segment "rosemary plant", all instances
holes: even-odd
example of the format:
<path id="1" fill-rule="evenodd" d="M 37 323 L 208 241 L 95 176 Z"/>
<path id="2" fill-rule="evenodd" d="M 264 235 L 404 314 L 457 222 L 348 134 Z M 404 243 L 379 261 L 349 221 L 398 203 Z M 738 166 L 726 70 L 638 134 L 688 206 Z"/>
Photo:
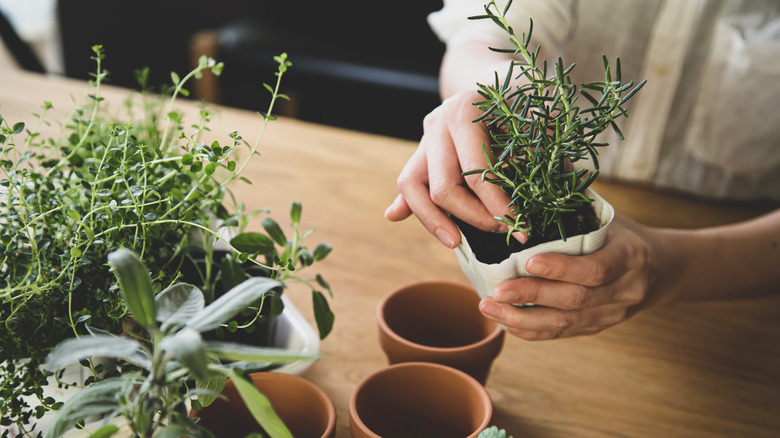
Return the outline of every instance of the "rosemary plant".
<path id="1" fill-rule="evenodd" d="M 34 127 L 0 118 L 0 332 L 0 426 L 17 425 L 24 436 L 34 434 L 29 425 L 60 403 L 42 393 L 48 375 L 38 367 L 52 348 L 65 338 L 86 334 L 86 324 L 111 333 L 120 333 L 128 310 L 107 265 L 107 255 L 123 247 L 134 252 L 151 268 L 157 292 L 179 281 L 183 267 L 194 264 L 196 276 L 185 280 L 201 288 L 208 303 L 215 299 L 217 288 L 227 291 L 250 276 L 263 275 L 284 284 L 299 280 L 311 289 L 320 337 L 325 338 L 333 325 L 333 316 L 322 290 L 331 291 L 321 276 L 311 279 L 300 278 L 295 271 L 327 256 L 331 247 L 323 242 L 310 252 L 302 241 L 311 232 L 299 233 L 301 205 L 294 202 L 290 212 L 293 234 L 289 240 L 270 216 L 261 223 L 267 234 L 247 231 L 251 220 L 267 211 L 247 212 L 230 192 L 230 184 L 250 181 L 240 174 L 256 153 L 277 101 L 288 97 L 279 91 L 282 77 L 290 65 L 285 53 L 277 57 L 276 84 L 264 86 L 271 92 L 271 101 L 255 142 L 246 141 L 238 132 L 231 132 L 224 143 L 203 141 L 212 113 L 202 105 L 197 122 L 185 128 L 184 115 L 174 105 L 179 96 L 188 96 L 187 82 L 208 72 L 219 75 L 224 65 L 204 56 L 184 78 L 172 72 L 168 96 L 144 91 L 139 105 L 136 93 L 128 101 L 126 119 L 107 109 L 100 89 L 108 75 L 102 64 L 104 56 L 102 46 L 94 46 L 96 68 L 85 103 L 77 105 L 63 126 L 59 137 L 46 139 L 37 132 L 52 104 L 46 101 Z M 264 318 L 259 316 L 270 294 L 248 307 L 251 314 L 219 326 L 223 331 L 250 330 Z M 228 248 L 228 257 L 218 258 L 212 247 L 219 240 Z M 232 226 L 238 233 L 231 240 L 224 238 L 219 226 Z M 39 406 L 30 406 L 21 396 L 38 398 Z M 89 364 L 95 379 L 105 369 Z M 282 301 L 271 299 L 276 314 Z M 139 106 L 143 108 L 140 120 L 133 111 Z M 139 73 L 139 80 L 144 86 L 145 73 Z"/>
<path id="2" fill-rule="evenodd" d="M 482 145 L 488 168 L 465 172 L 464 175 L 481 174 L 484 180 L 499 186 L 511 197 L 510 208 L 514 214 L 496 218 L 508 227 L 507 242 L 513 232 L 528 232 L 530 241 L 551 240 L 548 231 L 552 228 L 563 240 L 567 237 L 564 216 L 578 211 L 592 202 L 584 193 L 599 173 L 597 148 L 608 145 L 597 141 L 597 135 L 611 127 L 622 141 L 623 135 L 615 121 L 626 114 L 624 104 L 644 85 L 644 81 L 634 87 L 633 82 L 623 83 L 619 57 L 613 69 L 604 55 L 603 60 L 605 77 L 603 81 L 586 83 L 577 88 L 569 76 L 575 65 L 565 67 L 561 57 L 550 67 L 546 60 L 539 60 L 539 46 L 534 50 L 529 48 L 533 27 L 533 20 L 527 33 L 518 36 L 506 20 L 506 14 L 511 5 L 511 0 L 501 10 L 493 0 L 485 6 L 485 14 L 469 18 L 491 20 L 508 34 L 513 49 L 491 49 L 512 54 L 514 58 L 502 80 L 497 72 L 492 85 L 477 84 L 483 100 L 475 104 L 484 112 L 475 122 L 482 122 L 490 129 L 491 145 Z M 581 160 L 592 160 L 594 171 L 583 168 L 575 169 L 574 163 Z M 584 97 L 589 105 L 580 108 L 577 95 Z"/>

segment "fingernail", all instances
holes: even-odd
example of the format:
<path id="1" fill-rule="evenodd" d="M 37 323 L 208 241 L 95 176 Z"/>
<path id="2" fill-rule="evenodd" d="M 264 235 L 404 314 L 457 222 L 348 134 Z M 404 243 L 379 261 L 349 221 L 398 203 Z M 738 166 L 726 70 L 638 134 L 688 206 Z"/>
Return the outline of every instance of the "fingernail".
<path id="1" fill-rule="evenodd" d="M 542 276 L 546 274 L 549 270 L 549 266 L 542 261 L 541 261 L 536 258 L 532 257 L 526 264 L 526 270 L 532 275 L 538 276 Z"/>
<path id="2" fill-rule="evenodd" d="M 480 303 L 479 308 L 482 313 L 487 316 L 493 318 L 499 318 L 502 313 L 501 307 L 489 299 L 483 299 Z"/>
<path id="3" fill-rule="evenodd" d="M 449 232 L 442 228 L 435 229 L 435 235 L 439 241 L 449 248 L 455 248 L 456 244 L 455 240 Z"/>
<path id="4" fill-rule="evenodd" d="M 528 237 L 526 233 L 516 232 L 511 234 L 513 235 L 512 236 L 521 243 L 526 243 L 528 239 Z"/>

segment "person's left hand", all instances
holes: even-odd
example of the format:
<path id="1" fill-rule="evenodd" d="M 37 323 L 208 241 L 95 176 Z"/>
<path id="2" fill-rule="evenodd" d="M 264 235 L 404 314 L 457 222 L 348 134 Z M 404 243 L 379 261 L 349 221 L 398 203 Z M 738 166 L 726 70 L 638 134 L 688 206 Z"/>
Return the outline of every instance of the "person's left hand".
<path id="1" fill-rule="evenodd" d="M 536 277 L 512 279 L 502 283 L 494 289 L 492 297 L 484 299 L 480 304 L 480 310 L 486 316 L 504 325 L 509 333 L 526 340 L 543 340 L 597 333 L 626 319 L 646 304 L 650 297 L 653 274 L 651 247 L 642 236 L 651 231 L 630 220 L 617 216 L 609 230 L 605 246 L 591 255 L 573 256 L 551 253 L 540 254 L 532 257 L 526 265 L 528 272 Z M 512 304 L 535 303 L 540 307 L 518 308 Z"/>

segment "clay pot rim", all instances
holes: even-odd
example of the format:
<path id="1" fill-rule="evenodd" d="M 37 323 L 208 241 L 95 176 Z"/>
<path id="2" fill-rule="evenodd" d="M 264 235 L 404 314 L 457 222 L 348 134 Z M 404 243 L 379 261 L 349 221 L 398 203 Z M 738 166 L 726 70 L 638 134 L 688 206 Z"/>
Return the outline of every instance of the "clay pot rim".
<path id="1" fill-rule="evenodd" d="M 423 280 L 407 284 L 399 287 L 393 290 L 382 298 L 377 307 L 377 319 L 380 329 L 397 343 L 420 350 L 432 352 L 449 353 L 471 350 L 497 341 L 503 335 L 504 330 L 498 323 L 490 322 L 495 325 L 494 329 L 485 337 L 476 342 L 455 347 L 435 347 L 413 342 L 397 334 L 387 323 L 384 317 L 384 309 L 387 303 L 398 293 L 403 290 L 415 287 L 430 285 L 443 285 L 472 290 L 475 296 L 479 297 L 476 291 L 470 286 L 466 284 L 453 281 L 441 280 L 431 280 L 427 281 Z"/>
<path id="2" fill-rule="evenodd" d="M 479 395 L 479 399 L 486 408 L 486 415 L 482 422 L 472 436 L 476 437 L 482 430 L 488 427 L 493 415 L 493 407 L 492 400 L 486 388 L 471 376 L 464 372 L 452 367 L 431 362 L 402 362 L 379 369 L 364 377 L 354 388 L 350 397 L 349 408 L 350 421 L 355 422 L 357 426 L 373 438 L 382 438 L 368 428 L 358 415 L 356 403 L 358 393 L 371 381 L 381 375 L 395 372 L 399 369 L 406 368 L 427 368 L 438 369 L 444 372 L 448 372 L 461 378 L 463 382 L 476 391 Z"/>
<path id="3" fill-rule="evenodd" d="M 323 432 L 322 437 L 326 437 L 335 436 L 335 430 L 337 417 L 335 405 L 331 398 L 327 394 L 324 390 L 314 383 L 300 376 L 292 374 L 272 371 L 261 371 L 248 374 L 252 380 L 253 384 L 259 380 L 269 380 L 264 377 L 285 380 L 292 384 L 296 384 L 309 388 L 320 399 L 327 411 L 327 429 Z M 191 408 L 188 413 L 190 418 L 196 417 L 198 412 Z M 227 379 L 225 386 L 229 385 L 234 386 L 232 379 Z"/>

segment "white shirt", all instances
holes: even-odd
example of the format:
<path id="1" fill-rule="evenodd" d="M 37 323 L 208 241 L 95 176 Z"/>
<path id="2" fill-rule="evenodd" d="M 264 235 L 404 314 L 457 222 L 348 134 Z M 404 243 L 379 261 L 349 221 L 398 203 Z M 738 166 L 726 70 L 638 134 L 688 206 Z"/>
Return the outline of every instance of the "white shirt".
<path id="1" fill-rule="evenodd" d="M 612 61 L 620 56 L 624 81 L 649 81 L 628 104 L 629 118 L 618 119 L 626 140 L 621 142 L 609 129 L 601 140 L 611 144 L 599 150 L 600 178 L 622 180 L 714 198 L 740 200 L 780 200 L 780 1 L 774 0 L 515 0 L 508 13 L 508 20 L 518 35 L 527 32 L 530 18 L 534 24 L 532 48 L 539 44 L 556 59 L 561 56 L 566 66 L 577 63 L 571 75 L 575 83 L 604 80 L 602 54 Z M 429 15 L 428 21 L 435 33 L 451 48 L 468 41 L 484 41 L 492 46 L 508 47 L 508 39 L 503 30 L 489 20 L 467 20 L 469 16 L 484 14 L 484 0 L 445 0 L 443 9 Z"/>

